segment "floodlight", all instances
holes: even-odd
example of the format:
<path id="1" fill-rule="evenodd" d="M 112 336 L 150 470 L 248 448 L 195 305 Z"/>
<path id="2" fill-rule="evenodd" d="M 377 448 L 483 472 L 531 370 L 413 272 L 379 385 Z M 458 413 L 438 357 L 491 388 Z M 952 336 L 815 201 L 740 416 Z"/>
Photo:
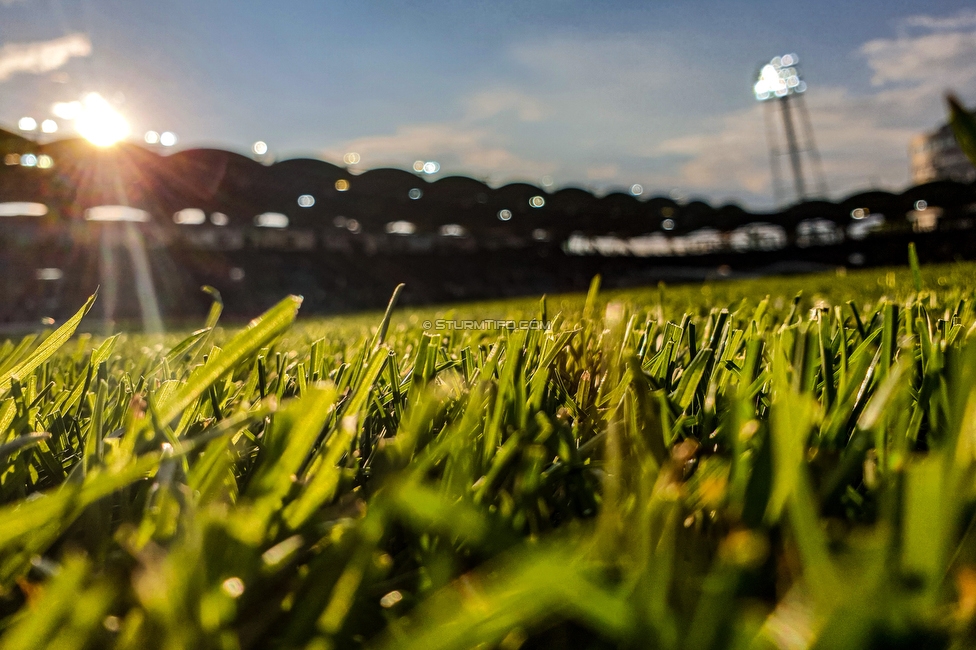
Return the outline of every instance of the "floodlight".
<path id="1" fill-rule="evenodd" d="M 797 200 L 803 200 L 806 196 L 806 184 L 803 176 L 801 153 L 805 151 L 816 169 L 820 168 L 819 155 L 813 142 L 813 135 L 805 103 L 797 98 L 807 90 L 807 84 L 802 80 L 798 69 L 799 58 L 794 52 L 773 58 L 759 69 L 758 77 L 753 86 L 755 100 L 765 103 L 766 109 L 764 113 L 772 170 L 774 195 L 779 203 L 779 181 L 778 158 L 780 154 L 775 127 L 771 121 L 774 117 L 773 105 L 781 110 L 787 150 L 792 168 Z M 806 142 L 802 150 L 793 112 L 799 113 L 799 126 L 806 131 Z M 819 172 L 819 190 L 821 194 L 827 192 L 821 168 Z M 770 103 L 773 98 L 781 101 Z"/>
<path id="2" fill-rule="evenodd" d="M 779 57 L 775 57 L 767 64 L 761 68 L 758 79 L 754 86 L 754 93 L 757 101 L 764 101 L 777 97 L 782 97 L 805 92 L 806 84 L 802 80 L 796 67 L 799 57 L 795 54 L 787 54 Z"/>

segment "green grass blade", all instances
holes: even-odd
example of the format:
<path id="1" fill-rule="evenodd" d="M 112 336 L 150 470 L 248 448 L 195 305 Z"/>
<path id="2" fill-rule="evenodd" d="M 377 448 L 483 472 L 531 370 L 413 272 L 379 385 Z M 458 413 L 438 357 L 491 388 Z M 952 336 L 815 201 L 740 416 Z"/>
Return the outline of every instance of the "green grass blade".
<path id="1" fill-rule="evenodd" d="M 291 326 L 295 319 L 302 299 L 295 296 L 290 296 L 252 322 L 247 327 L 232 338 L 223 348 L 215 363 L 208 363 L 195 371 L 173 396 L 158 406 L 160 420 L 165 423 L 173 420 L 202 395 L 219 378 L 255 353 Z"/>
<path id="2" fill-rule="evenodd" d="M 908 246 L 908 258 L 914 286 L 916 293 L 922 292 L 922 276 L 919 261 L 914 242 L 910 242 Z"/>
<path id="3" fill-rule="evenodd" d="M 19 363 L 15 367 L 0 375 L 0 395 L 5 395 L 10 389 L 12 377 L 24 378 L 57 352 L 60 347 L 72 337 L 83 317 L 87 314 L 95 300 L 97 294 L 91 296 L 79 310 L 40 344 L 27 359 Z"/>

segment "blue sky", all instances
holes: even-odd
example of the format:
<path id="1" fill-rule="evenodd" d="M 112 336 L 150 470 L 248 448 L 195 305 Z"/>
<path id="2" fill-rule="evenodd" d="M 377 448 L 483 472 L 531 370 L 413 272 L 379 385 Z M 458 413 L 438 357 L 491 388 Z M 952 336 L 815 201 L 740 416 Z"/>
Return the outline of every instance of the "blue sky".
<path id="1" fill-rule="evenodd" d="M 806 96 L 832 194 L 839 196 L 870 186 L 900 188 L 908 183 L 908 139 L 944 120 L 940 94 L 951 87 L 970 103 L 976 100 L 976 11 L 964 2 L 772 2 L 762 1 L 604 2 L 557 0 L 511 2 L 413 1 L 379 3 L 278 2 L 87 0 L 0 0 L 0 123 L 13 126 L 21 115 L 47 118 L 52 104 L 99 91 L 127 117 L 136 133 L 168 129 L 180 135 L 179 147 L 214 146 L 246 151 L 254 140 L 265 140 L 279 159 L 308 154 L 337 162 L 350 150 L 362 154 L 360 167 L 409 166 L 415 159 L 439 160 L 443 173 L 469 174 L 496 183 L 552 177 L 556 186 L 577 185 L 603 192 L 640 182 L 651 194 L 671 191 L 765 208 L 772 198 L 761 110 L 749 92 L 757 66 L 775 55 L 797 51 L 809 90 Z"/>

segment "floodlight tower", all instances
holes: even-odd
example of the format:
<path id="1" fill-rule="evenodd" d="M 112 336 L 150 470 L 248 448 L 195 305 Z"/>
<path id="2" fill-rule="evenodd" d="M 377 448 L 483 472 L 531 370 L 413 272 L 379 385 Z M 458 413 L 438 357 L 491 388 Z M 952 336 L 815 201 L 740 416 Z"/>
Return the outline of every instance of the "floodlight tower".
<path id="1" fill-rule="evenodd" d="M 811 123 L 802 96 L 807 88 L 798 71 L 799 60 L 797 54 L 787 54 L 773 58 L 759 70 L 758 79 L 753 88 L 756 99 L 765 103 L 768 108 L 765 115 L 775 198 L 777 204 L 782 200 L 779 176 L 779 152 L 776 130 L 772 125 L 773 117 L 770 110 L 773 105 L 769 100 L 778 99 L 783 123 L 797 202 L 807 197 L 807 185 L 804 174 L 801 153 L 806 152 L 817 178 L 818 193 L 827 194 L 820 158 L 814 142 Z M 800 114 L 805 144 L 801 149 L 798 131 L 794 123 L 792 105 L 795 101 Z"/>

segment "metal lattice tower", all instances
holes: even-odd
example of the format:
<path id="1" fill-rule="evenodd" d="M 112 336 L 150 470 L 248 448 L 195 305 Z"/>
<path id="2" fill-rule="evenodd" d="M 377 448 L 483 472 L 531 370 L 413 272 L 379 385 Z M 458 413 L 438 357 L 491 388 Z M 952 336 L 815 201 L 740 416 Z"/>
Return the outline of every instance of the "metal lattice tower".
<path id="1" fill-rule="evenodd" d="M 787 54 L 773 59 L 759 70 L 758 79 L 753 88 L 756 99 L 766 104 L 764 115 L 767 142 L 769 149 L 774 199 L 778 206 L 785 200 L 780 170 L 780 159 L 784 154 L 779 145 L 779 130 L 776 125 L 775 106 L 779 105 L 782 122 L 782 129 L 786 142 L 786 150 L 792 173 L 796 201 L 802 201 L 809 197 L 809 186 L 804 172 L 803 153 L 815 178 L 817 194 L 824 196 L 827 192 L 821 159 L 814 140 L 811 122 L 803 96 L 807 89 L 806 83 L 801 79 L 798 68 L 799 61 L 796 54 Z M 800 114 L 798 121 L 794 113 Z"/>

